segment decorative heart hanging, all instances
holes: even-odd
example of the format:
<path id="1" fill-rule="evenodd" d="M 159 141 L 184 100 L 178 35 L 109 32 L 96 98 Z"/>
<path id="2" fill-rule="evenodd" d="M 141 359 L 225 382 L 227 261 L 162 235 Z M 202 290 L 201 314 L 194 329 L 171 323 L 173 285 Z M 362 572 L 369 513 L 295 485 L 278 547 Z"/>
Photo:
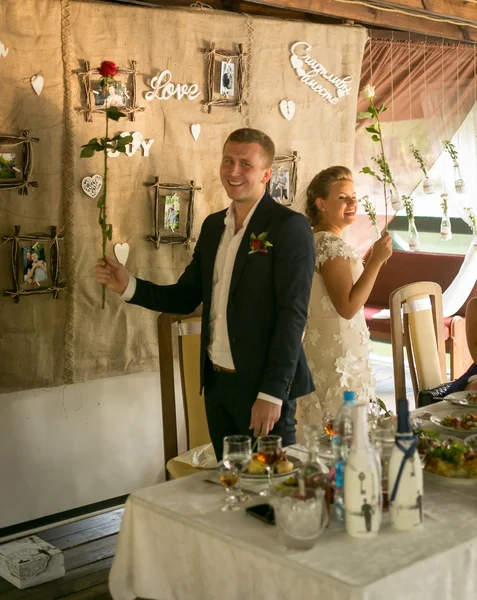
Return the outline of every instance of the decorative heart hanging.
<path id="1" fill-rule="evenodd" d="M 200 124 L 199 124 L 196 123 L 191 125 L 191 134 L 196 142 L 200 134 L 201 128 Z"/>
<path id="2" fill-rule="evenodd" d="M 282 114 L 286 119 L 290 121 L 293 117 L 296 109 L 295 104 L 292 100 L 282 100 L 279 105 L 280 110 Z"/>
<path id="3" fill-rule="evenodd" d="M 127 243 L 118 243 L 114 245 L 114 253 L 118 262 L 119 262 L 123 265 L 125 265 L 127 261 L 129 253 L 129 244 Z"/>
<path id="4" fill-rule="evenodd" d="M 41 94 L 44 84 L 44 79 L 42 75 L 40 74 L 36 74 L 31 77 L 30 81 L 33 88 L 33 89 L 38 96 Z"/>
<path id="5" fill-rule="evenodd" d="M 101 175 L 96 174 L 91 177 L 87 177 L 83 178 L 81 185 L 83 190 L 85 194 L 92 198 L 95 198 L 101 190 L 103 181 Z"/>

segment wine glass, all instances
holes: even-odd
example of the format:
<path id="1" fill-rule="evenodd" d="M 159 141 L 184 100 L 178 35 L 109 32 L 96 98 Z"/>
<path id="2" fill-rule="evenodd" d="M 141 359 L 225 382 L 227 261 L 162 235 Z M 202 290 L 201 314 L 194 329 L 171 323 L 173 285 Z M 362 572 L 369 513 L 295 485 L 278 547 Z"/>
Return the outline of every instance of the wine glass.
<path id="1" fill-rule="evenodd" d="M 240 510 L 239 501 L 237 496 L 235 492 L 238 479 L 238 472 L 235 470 L 222 467 L 220 470 L 220 480 L 221 484 L 225 487 L 227 494 L 224 504 L 221 509 L 223 511 L 235 511 Z"/>
<path id="2" fill-rule="evenodd" d="M 273 472 L 275 465 L 279 462 L 283 455 L 282 442 L 282 437 L 275 435 L 266 435 L 258 438 L 258 458 L 266 467 L 268 478 L 268 489 L 261 491 L 259 495 L 266 496 L 271 495 L 273 482 Z"/>
<path id="3" fill-rule="evenodd" d="M 248 467 L 251 461 L 252 452 L 251 451 L 251 440 L 250 436 L 242 435 L 232 435 L 224 437 L 223 446 L 223 463 L 226 468 L 237 471 L 238 477 L 238 481 L 236 487 L 236 494 L 240 501 L 244 502 L 250 499 L 249 495 L 245 495 L 241 489 L 241 475 Z"/>
<path id="4" fill-rule="evenodd" d="M 335 411 L 325 410 L 324 409 L 322 418 L 323 422 L 323 428 L 326 434 L 328 435 L 330 443 L 332 442 L 333 434 L 333 429 L 335 417 Z"/>

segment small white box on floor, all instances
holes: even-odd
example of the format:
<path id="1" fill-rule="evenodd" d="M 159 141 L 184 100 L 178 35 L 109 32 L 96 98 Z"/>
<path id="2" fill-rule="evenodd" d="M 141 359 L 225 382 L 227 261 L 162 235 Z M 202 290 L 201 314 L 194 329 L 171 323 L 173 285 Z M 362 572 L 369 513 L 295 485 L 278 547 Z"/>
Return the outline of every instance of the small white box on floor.
<path id="1" fill-rule="evenodd" d="M 7 580 L 20 589 L 35 586 L 64 576 L 65 572 L 64 563 L 64 557 L 62 551 L 34 535 L 29 537 L 0 545 L 0 576 Z"/>

